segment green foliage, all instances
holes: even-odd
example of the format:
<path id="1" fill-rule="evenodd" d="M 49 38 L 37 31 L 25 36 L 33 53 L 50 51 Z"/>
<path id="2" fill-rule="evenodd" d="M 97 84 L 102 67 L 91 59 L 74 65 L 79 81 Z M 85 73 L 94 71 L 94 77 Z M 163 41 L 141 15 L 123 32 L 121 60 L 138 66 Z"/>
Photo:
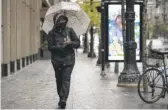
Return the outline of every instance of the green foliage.
<path id="1" fill-rule="evenodd" d="M 162 32 L 168 32 L 168 25 L 164 24 L 162 24 L 158 26 L 161 33 Z"/>
<path id="2" fill-rule="evenodd" d="M 149 30 L 150 34 L 152 32 L 154 32 L 155 28 L 155 26 L 151 24 L 150 26 L 149 24 Z"/>
<path id="3" fill-rule="evenodd" d="M 151 25 L 153 24 L 149 25 L 149 31 L 152 32 L 156 31 L 156 29 L 160 31 L 161 32 L 168 32 L 168 25 L 164 24 L 156 25 Z"/>
<path id="4" fill-rule="evenodd" d="M 100 13 L 98 12 L 97 11 L 96 7 L 99 6 L 100 6 L 100 2 L 94 2 L 94 0 L 93 1 L 92 7 L 90 4 L 90 0 L 85 0 L 87 1 L 82 4 L 80 4 L 81 8 L 85 11 L 90 18 L 91 20 L 90 25 L 94 25 L 98 27 L 100 26 Z"/>
<path id="5" fill-rule="evenodd" d="M 148 33 L 151 33 L 153 38 L 157 38 L 157 35 L 167 33 L 168 31 L 168 25 L 164 24 L 156 24 L 158 25 L 149 24 L 148 30 L 149 28 Z"/>

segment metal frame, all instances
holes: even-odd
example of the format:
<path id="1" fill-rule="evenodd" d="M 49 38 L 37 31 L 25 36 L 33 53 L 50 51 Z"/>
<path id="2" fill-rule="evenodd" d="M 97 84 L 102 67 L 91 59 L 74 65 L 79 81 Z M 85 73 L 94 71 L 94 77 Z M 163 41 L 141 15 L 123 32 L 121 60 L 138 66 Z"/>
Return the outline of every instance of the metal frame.
<path id="1" fill-rule="evenodd" d="M 161 74 L 162 75 L 163 75 L 165 82 L 165 84 L 166 88 L 164 88 L 168 93 L 168 82 L 167 77 L 168 79 L 168 73 L 167 72 L 168 68 L 165 61 L 167 59 L 164 57 L 168 57 L 168 55 L 166 54 L 160 54 L 162 58 L 161 61 L 162 59 L 163 64 L 164 65 L 158 68 L 156 67 L 149 67 L 145 70 L 156 68 L 159 70 L 160 70 Z M 157 86 L 156 88 L 158 88 Z"/>
<path id="2" fill-rule="evenodd" d="M 165 75 L 164 76 L 166 83 L 165 84 L 167 88 L 167 89 L 166 89 L 168 93 L 168 80 L 167 81 L 168 75 L 167 70 L 168 70 L 166 66 L 165 57 L 165 55 L 163 55 L 164 57 L 163 56 L 164 69 L 162 72 L 164 72 Z"/>
<path id="3" fill-rule="evenodd" d="M 163 67 L 158 68 L 156 69 L 160 70 L 161 74 L 164 78 L 163 80 L 165 80 L 165 87 L 163 88 L 165 91 L 165 93 L 168 92 L 168 82 L 167 77 L 168 79 L 168 73 L 167 72 L 168 68 L 166 66 L 165 58 L 165 54 L 162 54 L 163 60 L 162 58 L 163 63 Z M 147 68 L 146 70 L 156 68 L 154 67 L 149 68 L 151 67 Z M 155 88 L 159 88 L 161 87 L 157 87 Z M 155 78 L 156 79 L 158 76 Z M 167 55 L 166 54 L 166 56 L 167 56 Z"/>
<path id="4" fill-rule="evenodd" d="M 101 69 L 101 74 L 100 75 L 104 77 L 105 75 L 106 77 L 105 68 L 105 39 L 104 39 L 106 35 L 105 36 L 106 32 L 105 34 L 105 27 L 106 29 L 105 24 L 105 6 L 104 5 L 105 1 L 103 0 L 101 0 L 101 53 L 102 57 L 101 55 L 102 59 L 101 58 L 102 62 Z"/>
<path id="5" fill-rule="evenodd" d="M 105 50 L 107 54 L 105 56 L 105 61 L 108 62 L 124 62 L 124 60 L 109 60 L 108 57 L 109 53 L 108 44 L 109 38 L 108 40 L 109 36 L 107 33 L 108 33 L 108 5 L 112 4 L 117 5 L 121 5 L 121 2 L 113 1 L 105 1 L 105 28 L 107 28 L 105 31 L 106 34 L 104 35 L 106 35 L 105 40 Z M 143 39 L 142 34 L 142 24 L 143 20 L 142 22 L 143 18 L 143 12 L 142 14 L 143 8 L 143 2 L 135 2 L 136 5 L 140 5 L 140 60 L 137 60 L 137 62 L 142 62 L 142 43 Z"/>

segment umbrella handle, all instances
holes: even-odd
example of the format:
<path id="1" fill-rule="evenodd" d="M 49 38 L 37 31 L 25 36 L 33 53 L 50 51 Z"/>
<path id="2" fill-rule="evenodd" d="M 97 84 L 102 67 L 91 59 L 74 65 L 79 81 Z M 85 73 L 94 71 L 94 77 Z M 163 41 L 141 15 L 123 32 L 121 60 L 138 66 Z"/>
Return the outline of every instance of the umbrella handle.
<path id="1" fill-rule="evenodd" d="M 67 40 L 70 39 L 69 33 L 69 29 L 67 29 L 66 32 L 66 38 Z"/>
<path id="2" fill-rule="evenodd" d="M 69 37 L 67 35 L 65 39 L 64 37 L 64 41 L 68 41 Z"/>

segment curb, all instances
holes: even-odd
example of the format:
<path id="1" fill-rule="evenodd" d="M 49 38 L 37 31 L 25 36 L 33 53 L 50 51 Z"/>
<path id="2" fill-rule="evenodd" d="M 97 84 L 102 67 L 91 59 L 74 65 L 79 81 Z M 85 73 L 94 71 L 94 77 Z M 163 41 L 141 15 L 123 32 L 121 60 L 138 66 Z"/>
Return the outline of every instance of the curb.
<path id="1" fill-rule="evenodd" d="M 138 86 L 138 84 L 127 84 L 123 83 L 119 83 L 118 82 L 117 87 L 122 87 L 133 88 L 137 88 Z"/>

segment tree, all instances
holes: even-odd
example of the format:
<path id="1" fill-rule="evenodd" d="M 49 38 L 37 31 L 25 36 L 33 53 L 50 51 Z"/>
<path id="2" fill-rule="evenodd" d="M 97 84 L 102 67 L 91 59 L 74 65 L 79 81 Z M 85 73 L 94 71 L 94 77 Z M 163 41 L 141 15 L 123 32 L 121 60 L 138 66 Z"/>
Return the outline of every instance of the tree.
<path id="1" fill-rule="evenodd" d="M 96 7 L 100 5 L 100 2 L 95 2 L 92 0 L 91 1 L 87 0 L 82 4 L 80 4 L 81 7 L 89 17 L 91 20 L 90 25 L 89 26 L 91 30 L 92 28 L 92 32 L 90 29 L 91 38 L 90 49 L 90 53 L 89 51 L 88 57 L 95 57 L 96 56 L 94 51 L 93 49 L 94 45 L 93 42 L 94 40 L 93 35 L 94 29 L 93 31 L 93 26 L 95 26 L 99 28 L 100 26 L 100 15 L 97 11 Z"/>
<path id="2" fill-rule="evenodd" d="M 91 27 L 93 25 L 97 27 L 100 27 L 100 13 L 98 13 L 96 7 L 99 6 L 100 6 L 100 2 L 94 2 L 94 0 L 92 5 L 91 6 L 90 0 L 85 0 L 87 1 L 82 4 L 80 4 L 81 8 L 85 11 L 91 20 L 90 25 Z"/>

